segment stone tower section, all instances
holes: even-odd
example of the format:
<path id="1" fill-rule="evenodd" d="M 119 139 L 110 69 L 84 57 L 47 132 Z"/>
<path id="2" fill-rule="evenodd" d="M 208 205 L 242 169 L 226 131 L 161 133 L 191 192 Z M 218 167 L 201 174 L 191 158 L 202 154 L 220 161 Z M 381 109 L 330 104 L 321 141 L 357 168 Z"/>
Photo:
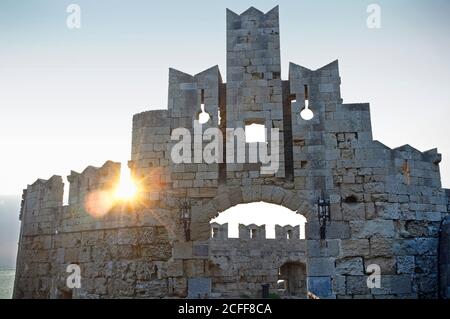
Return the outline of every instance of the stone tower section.
<path id="1" fill-rule="evenodd" d="M 54 250 L 53 239 L 58 230 L 62 215 L 63 193 L 64 185 L 61 176 L 54 176 L 47 180 L 39 179 L 24 190 L 20 214 L 21 225 L 16 267 L 16 278 L 14 288 L 13 298 L 47 298 L 53 282 L 53 274 L 49 271 L 52 267 L 54 260 Z"/>
<path id="2" fill-rule="evenodd" d="M 280 135 L 280 169 L 276 172 L 276 177 L 284 177 L 283 116 L 280 50 L 279 11 L 277 6 L 266 14 L 252 7 L 240 15 L 227 9 L 227 128 L 244 128 L 248 125 L 255 124 L 264 124 L 266 131 L 266 140 L 270 142 L 269 129 L 278 127 Z M 232 164 L 227 164 L 228 178 L 235 178 L 236 172 L 243 170 L 248 171 L 252 174 L 257 176 L 259 171 L 258 165 L 246 164 Z"/>
<path id="3" fill-rule="evenodd" d="M 334 167 L 334 161 L 341 155 L 335 146 L 336 132 L 347 132 L 349 139 L 351 131 L 356 137 L 358 131 L 366 141 L 371 141 L 371 129 L 370 116 L 366 105 L 358 106 L 362 111 L 368 111 L 362 116 L 359 112 L 356 116 L 343 108 L 340 90 L 341 78 L 340 80 L 338 62 L 337 60 L 319 69 L 314 71 L 290 62 L 289 73 L 289 82 L 283 82 L 284 95 L 284 102 L 289 112 L 292 142 L 288 146 L 292 148 L 292 156 L 289 160 L 296 185 L 298 188 L 317 192 L 318 197 L 322 190 L 327 192 L 333 189 L 333 175 L 331 171 Z M 314 117 L 309 119 L 302 114 L 308 108 Z"/>
<path id="4" fill-rule="evenodd" d="M 193 198 L 203 197 L 209 194 L 213 197 L 217 194 L 215 189 L 218 185 L 219 171 L 219 163 L 206 161 L 202 153 L 213 137 L 208 140 L 202 137 L 209 128 L 219 128 L 219 108 L 221 104 L 220 91 L 221 93 L 222 79 L 218 67 L 214 66 L 194 76 L 172 69 L 169 73 L 169 103 L 168 107 L 172 122 L 172 134 L 171 147 L 173 157 L 181 153 L 177 151 L 173 151 L 173 147 L 180 142 L 174 130 L 181 129 L 190 133 L 191 139 L 183 140 L 186 144 L 186 149 L 190 149 L 190 153 L 187 159 L 180 162 L 173 158 L 170 165 L 171 177 L 172 184 L 176 194 Z M 208 115 L 208 119 L 204 124 L 199 121 L 201 113 Z"/>

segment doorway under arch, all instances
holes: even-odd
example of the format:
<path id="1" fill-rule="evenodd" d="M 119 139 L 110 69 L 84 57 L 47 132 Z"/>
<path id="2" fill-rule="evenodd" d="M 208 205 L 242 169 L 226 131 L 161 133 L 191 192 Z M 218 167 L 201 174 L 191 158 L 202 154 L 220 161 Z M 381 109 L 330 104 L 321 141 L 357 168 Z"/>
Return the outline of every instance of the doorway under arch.
<path id="1" fill-rule="evenodd" d="M 306 268 L 307 258 L 306 251 L 305 228 L 306 218 L 298 213 L 283 206 L 262 201 L 234 205 L 217 214 L 210 222 L 210 235 L 209 244 L 210 254 L 208 267 L 211 279 L 212 291 L 216 296 L 223 298 L 263 298 L 263 287 L 268 287 L 270 296 L 277 298 L 306 298 Z M 284 280 L 287 285 L 285 290 L 278 290 L 278 284 L 280 280 Z"/>
<path id="2" fill-rule="evenodd" d="M 299 262 L 285 262 L 279 269 L 278 285 L 277 287 L 279 295 L 284 297 L 299 298 L 307 298 L 307 277 L 306 264 Z"/>

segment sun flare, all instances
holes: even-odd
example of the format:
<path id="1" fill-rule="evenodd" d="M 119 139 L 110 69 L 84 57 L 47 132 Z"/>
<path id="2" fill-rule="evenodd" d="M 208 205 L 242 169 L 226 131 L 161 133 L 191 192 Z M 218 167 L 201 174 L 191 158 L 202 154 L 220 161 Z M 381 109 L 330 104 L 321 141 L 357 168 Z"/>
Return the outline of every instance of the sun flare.
<path id="1" fill-rule="evenodd" d="M 132 179 L 130 170 L 127 168 L 121 170 L 121 174 L 119 184 L 116 190 L 115 195 L 116 199 L 121 200 L 131 200 L 135 198 L 138 190 L 136 184 Z"/>

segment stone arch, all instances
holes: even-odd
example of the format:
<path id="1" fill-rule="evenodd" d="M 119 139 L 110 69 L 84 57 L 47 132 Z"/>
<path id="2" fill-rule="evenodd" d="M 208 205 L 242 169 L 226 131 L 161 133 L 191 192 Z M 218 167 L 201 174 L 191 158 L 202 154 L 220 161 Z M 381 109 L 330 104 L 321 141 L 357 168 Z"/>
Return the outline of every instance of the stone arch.
<path id="1" fill-rule="evenodd" d="M 308 220 L 312 214 L 312 206 L 308 201 L 305 196 L 296 191 L 288 190 L 282 187 L 273 185 L 254 185 L 252 186 L 227 188 L 219 191 L 219 195 L 212 199 L 204 208 L 203 213 L 207 214 L 209 220 L 214 219 L 222 212 L 237 205 L 256 202 L 266 202 L 266 203 L 279 205 L 285 207 L 302 215 Z"/>
<path id="2" fill-rule="evenodd" d="M 193 240 L 207 240 L 210 232 L 210 228 L 209 224 L 211 220 L 215 218 L 222 212 L 237 205 L 256 202 L 264 202 L 282 206 L 304 216 L 308 220 L 312 220 L 314 213 L 314 206 L 311 200 L 311 196 L 303 192 L 291 190 L 275 185 L 251 185 L 253 186 L 235 187 L 230 187 L 226 186 L 220 187 L 217 196 L 205 202 L 202 206 L 197 209 L 193 210 L 192 231 Z"/>
<path id="3" fill-rule="evenodd" d="M 209 240 L 209 261 L 208 266 L 212 290 L 218 296 L 226 298 L 261 298 L 267 286 L 269 293 L 278 294 L 282 297 L 291 298 L 307 298 L 307 251 L 306 239 L 262 238 L 250 239 L 240 234 L 239 238 L 217 238 Z M 291 191 L 277 186 L 259 187 L 255 190 L 254 186 L 239 188 L 222 188 L 220 195 L 207 202 L 208 206 L 199 211 L 203 217 L 204 222 L 210 226 L 210 220 L 216 218 L 221 213 L 237 205 L 258 202 L 265 202 L 284 207 L 290 210 L 303 211 L 306 216 L 312 217 L 311 211 L 305 211 L 311 207 L 303 203 L 302 197 Z M 278 292 L 277 287 L 281 268 L 289 290 Z M 230 281 L 234 284 L 229 286 Z"/>

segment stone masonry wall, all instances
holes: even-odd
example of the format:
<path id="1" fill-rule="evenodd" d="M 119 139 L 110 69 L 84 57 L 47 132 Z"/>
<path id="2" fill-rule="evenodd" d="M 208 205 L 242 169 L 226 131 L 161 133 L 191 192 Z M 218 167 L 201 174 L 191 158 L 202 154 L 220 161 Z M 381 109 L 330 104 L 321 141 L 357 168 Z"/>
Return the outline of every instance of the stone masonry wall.
<path id="1" fill-rule="evenodd" d="M 22 209 L 22 226 L 14 294 L 14 298 L 73 298 L 160 297 L 168 294 L 168 285 L 164 275 L 167 260 L 171 258 L 171 247 L 167 230 L 156 218 L 157 214 L 141 214 L 136 212 L 136 208 L 116 206 L 110 206 L 108 193 L 117 181 L 120 165 L 108 161 L 101 169 L 90 167 L 81 174 L 72 172 L 69 178 L 71 182 L 69 201 L 70 206 L 62 206 L 63 186 L 61 177 L 53 177 L 48 181 L 39 180 L 27 188 L 25 200 Z M 70 264 L 77 264 L 81 270 L 81 289 L 67 289 L 66 280 L 69 274 L 65 271 Z"/>
<path id="2" fill-rule="evenodd" d="M 155 298 L 196 296 L 196 282 L 212 282 L 210 297 L 242 297 L 248 290 L 252 296 L 258 296 L 261 284 L 270 281 L 270 290 L 275 290 L 276 271 L 286 260 L 307 264 L 300 272 L 305 273 L 308 291 L 321 298 L 433 298 L 449 296 L 445 291 L 448 274 L 448 230 L 441 223 L 449 214 L 449 191 L 442 188 L 439 167 L 441 156 L 436 149 L 421 152 L 408 145 L 392 149 L 373 139 L 369 104 L 343 104 L 338 60 L 314 71 L 291 62 L 287 81 L 281 79 L 278 6 L 266 14 L 252 7 L 240 15 L 227 10 L 227 84 L 223 82 L 217 65 L 193 76 L 170 68 L 168 108 L 136 114 L 133 119 L 131 160 L 128 164 L 139 187 L 139 195 L 132 203 L 118 202 L 110 197 L 118 181 L 120 163 L 107 162 L 102 168 L 89 167 L 82 173 L 70 172 L 69 206 L 62 206 L 63 184 L 61 177 L 38 181 L 25 189 L 20 217 L 22 221 L 14 298 L 109 298 L 150 297 Z M 275 174 L 260 174 L 260 164 L 240 163 L 205 163 L 191 152 L 191 162 L 175 163 L 170 153 L 180 140 L 171 136 L 175 129 L 182 128 L 196 138 L 208 128 L 241 128 L 252 122 L 280 129 L 280 170 Z M 262 228 L 252 225 L 241 228 L 241 239 L 228 239 L 223 224 L 211 240 L 211 220 L 233 206 L 253 202 L 267 202 L 285 207 L 307 217 L 305 240 L 296 239 L 288 240 L 288 231 L 296 237 L 296 229 L 277 228 L 277 239 L 265 239 Z M 66 268 L 70 263 L 81 266 L 82 287 L 72 291 L 65 286 Z M 330 220 L 326 225 L 325 239 L 320 238 L 317 203 L 319 198 L 330 201 Z M 381 288 L 367 288 L 370 264 L 381 267 Z M 187 233 L 180 217 L 180 206 L 190 203 L 192 214 Z M 197 133 L 194 126 L 202 106 L 211 118 Z M 310 120 L 303 119 L 301 113 L 307 104 L 315 116 Z M 232 137 L 224 135 L 224 143 Z M 184 142 L 193 151 L 190 141 Z"/>
<path id="3" fill-rule="evenodd" d="M 239 238 L 229 238 L 225 236 L 218 238 L 212 238 L 209 243 L 209 268 L 212 285 L 212 296 L 226 298 L 239 298 L 246 297 L 261 298 L 262 284 L 269 284 L 270 289 L 273 293 L 277 293 L 277 282 L 280 278 L 279 272 L 281 267 L 287 263 L 299 263 L 306 264 L 306 241 L 293 236 L 290 240 L 285 235 L 288 230 L 292 230 L 292 227 L 282 227 L 277 225 L 278 233 L 275 239 L 265 239 L 265 226 L 258 227 L 254 225 L 239 225 L 240 233 Z M 250 238 L 251 230 L 258 230 L 254 238 Z M 212 225 L 212 227 L 220 227 L 220 225 Z M 297 226 L 295 234 L 299 234 Z"/>
<path id="4" fill-rule="evenodd" d="M 440 235 L 439 256 L 439 272 L 440 276 L 439 280 L 440 296 L 441 298 L 450 299 L 450 218 L 446 217 L 443 222 Z"/>

